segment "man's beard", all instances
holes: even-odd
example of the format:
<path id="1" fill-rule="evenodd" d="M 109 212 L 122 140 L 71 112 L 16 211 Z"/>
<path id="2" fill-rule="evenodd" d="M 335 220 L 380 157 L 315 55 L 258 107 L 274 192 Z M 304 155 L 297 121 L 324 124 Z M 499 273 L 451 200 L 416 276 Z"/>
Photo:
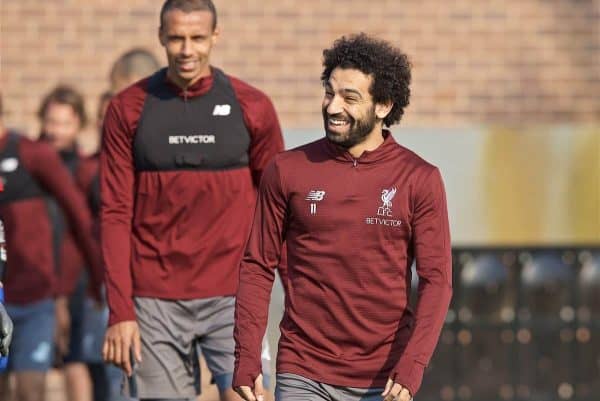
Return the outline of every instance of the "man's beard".
<path id="1" fill-rule="evenodd" d="M 369 111 L 364 119 L 357 120 L 352 117 L 341 114 L 331 115 L 331 116 L 327 114 L 326 109 L 322 109 L 325 130 L 327 139 L 335 144 L 347 149 L 363 142 L 366 138 L 373 130 L 377 122 L 377 117 L 373 106 Z M 341 135 L 328 129 L 328 119 L 331 118 L 342 118 L 349 121 L 349 128 L 347 133 Z"/>

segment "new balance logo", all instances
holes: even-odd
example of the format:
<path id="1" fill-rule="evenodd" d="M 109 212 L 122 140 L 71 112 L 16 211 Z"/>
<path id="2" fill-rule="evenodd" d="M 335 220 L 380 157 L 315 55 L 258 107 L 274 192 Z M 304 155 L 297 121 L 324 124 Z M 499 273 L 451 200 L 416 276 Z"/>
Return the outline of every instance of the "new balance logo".
<path id="1" fill-rule="evenodd" d="M 315 203 L 323 200 L 325 195 L 325 191 L 319 190 L 311 190 L 308 194 L 305 200 L 312 201 L 310 205 L 310 214 L 315 215 L 317 211 L 317 203 Z"/>
<path id="2" fill-rule="evenodd" d="M 177 135 L 175 136 L 169 136 L 168 143 L 171 144 L 212 144 L 216 143 L 215 135 L 191 135 L 187 136 L 183 135 Z"/>
<path id="3" fill-rule="evenodd" d="M 213 112 L 213 116 L 226 116 L 230 114 L 231 112 L 231 107 L 228 103 L 223 105 L 215 105 Z"/>
<path id="4" fill-rule="evenodd" d="M 319 190 L 311 190 L 308 194 L 306 198 L 306 200 L 317 201 L 322 201 L 325 195 L 325 191 Z"/>
<path id="5" fill-rule="evenodd" d="M 0 171 L 5 172 L 11 172 L 15 171 L 18 167 L 19 166 L 19 162 L 17 158 L 5 158 L 7 159 L 3 159 L 0 163 Z"/>

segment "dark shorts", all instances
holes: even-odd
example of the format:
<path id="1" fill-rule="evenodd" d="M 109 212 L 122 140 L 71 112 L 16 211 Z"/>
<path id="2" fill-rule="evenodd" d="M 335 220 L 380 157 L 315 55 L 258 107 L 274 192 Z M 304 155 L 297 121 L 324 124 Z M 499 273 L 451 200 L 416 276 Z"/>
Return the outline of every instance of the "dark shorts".
<path id="1" fill-rule="evenodd" d="M 90 363 L 98 363 L 102 362 L 102 357 L 101 352 L 108 319 L 108 309 L 98 307 L 93 300 L 86 295 L 87 281 L 84 276 L 80 281 L 75 292 L 69 299 L 69 309 L 71 322 L 68 354 L 64 358 L 65 363 L 75 362 Z"/>
<path id="2" fill-rule="evenodd" d="M 142 363 L 134 367 L 134 374 L 131 379 L 125 381 L 124 391 L 126 395 L 139 398 L 192 398 L 200 394 L 199 352 L 203 355 L 213 378 L 221 393 L 231 388 L 234 365 L 234 343 L 233 334 L 235 297 L 219 297 L 195 300 L 175 301 L 139 297 L 134 299 L 137 319 L 140 329 L 142 344 Z M 263 352 L 263 372 L 268 382 L 270 359 Z"/>
<path id="3" fill-rule="evenodd" d="M 276 380 L 275 401 L 382 401 L 382 396 L 383 388 L 359 388 L 329 385 L 312 380 L 299 375 L 287 373 L 276 374 Z"/>
<path id="4" fill-rule="evenodd" d="M 8 361 L 8 370 L 13 372 L 30 371 L 37 371 L 44 372 L 49 370 L 53 362 L 54 352 L 55 312 L 54 300 L 48 299 L 25 305 L 6 304 L 6 309 L 14 324 L 14 331 Z"/>

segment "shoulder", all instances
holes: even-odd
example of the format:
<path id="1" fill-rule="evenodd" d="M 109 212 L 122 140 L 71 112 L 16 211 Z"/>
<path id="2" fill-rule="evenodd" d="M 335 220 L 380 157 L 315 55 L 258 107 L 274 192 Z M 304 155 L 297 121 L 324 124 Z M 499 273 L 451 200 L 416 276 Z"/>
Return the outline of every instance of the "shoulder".
<path id="1" fill-rule="evenodd" d="M 142 100 L 146 96 L 148 88 L 148 84 L 152 76 L 148 76 L 136 82 L 119 92 L 114 96 L 112 100 L 113 102 L 126 103 L 142 98 Z"/>
<path id="2" fill-rule="evenodd" d="M 393 158 L 402 163 L 404 169 L 411 171 L 411 175 L 418 179 L 429 176 L 439 169 L 435 165 L 428 161 L 412 150 L 405 147 L 397 143 L 393 148 Z"/>
<path id="3" fill-rule="evenodd" d="M 270 99 L 263 91 L 236 77 L 226 74 L 226 75 L 230 81 L 239 102 L 244 106 L 273 107 Z"/>
<path id="4" fill-rule="evenodd" d="M 107 119 L 115 118 L 115 115 L 118 116 L 129 126 L 137 122 L 142 111 L 143 107 L 148 91 L 148 86 L 151 76 L 150 76 L 136 82 L 115 95 L 110 101 L 108 110 L 112 112 L 107 112 Z"/>
<path id="5" fill-rule="evenodd" d="M 56 152 L 52 146 L 44 141 L 38 140 L 33 140 L 27 137 L 20 134 L 15 134 L 18 135 L 18 142 L 19 152 L 23 155 L 31 155 L 42 156 L 46 155 L 53 156 L 57 156 Z"/>
<path id="6" fill-rule="evenodd" d="M 18 143 L 18 154 L 25 168 L 30 171 L 38 170 L 43 166 L 48 166 L 50 163 L 51 166 L 62 165 L 58 154 L 52 146 L 42 141 L 36 141 L 20 135 Z"/>
<path id="7" fill-rule="evenodd" d="M 409 180 L 412 191 L 412 195 L 416 201 L 427 198 L 434 194 L 442 194 L 445 192 L 442 175 L 438 167 L 425 159 L 413 151 L 399 145 L 398 151 L 404 160 L 403 167 L 409 171 Z"/>

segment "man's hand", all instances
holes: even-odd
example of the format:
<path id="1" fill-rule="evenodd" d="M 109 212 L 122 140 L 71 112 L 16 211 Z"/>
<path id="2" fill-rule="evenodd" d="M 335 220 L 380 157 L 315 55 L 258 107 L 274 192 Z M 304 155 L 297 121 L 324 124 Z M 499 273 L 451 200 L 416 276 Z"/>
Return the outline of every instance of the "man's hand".
<path id="1" fill-rule="evenodd" d="M 388 379 L 387 383 L 384 390 L 382 394 L 383 398 L 383 401 L 412 401 L 412 396 L 407 388 L 402 385 L 398 383 L 395 383 L 392 379 Z"/>
<path id="2" fill-rule="evenodd" d="M 13 323 L 7 313 L 5 308 L 3 304 L 0 304 L 0 355 L 7 356 L 9 351 L 9 347 L 12 339 L 13 329 Z"/>
<path id="3" fill-rule="evenodd" d="M 68 353 L 70 337 L 70 330 L 71 322 L 69 308 L 69 302 L 67 296 L 59 296 L 55 302 L 55 317 L 56 321 L 55 340 L 60 356 L 64 356 Z"/>
<path id="4" fill-rule="evenodd" d="M 135 359 L 139 364 L 142 360 L 141 355 L 141 339 L 138 325 L 136 321 L 123 321 L 110 326 L 107 330 L 104 341 L 102 353 L 103 359 L 107 362 L 112 363 L 122 369 L 130 377 L 133 372 L 130 356 L 130 352 L 132 348 Z"/>
<path id="5" fill-rule="evenodd" d="M 264 401 L 263 374 L 259 374 L 259 376 L 255 380 L 254 387 L 254 391 L 248 386 L 241 386 L 234 389 L 245 401 Z"/>

